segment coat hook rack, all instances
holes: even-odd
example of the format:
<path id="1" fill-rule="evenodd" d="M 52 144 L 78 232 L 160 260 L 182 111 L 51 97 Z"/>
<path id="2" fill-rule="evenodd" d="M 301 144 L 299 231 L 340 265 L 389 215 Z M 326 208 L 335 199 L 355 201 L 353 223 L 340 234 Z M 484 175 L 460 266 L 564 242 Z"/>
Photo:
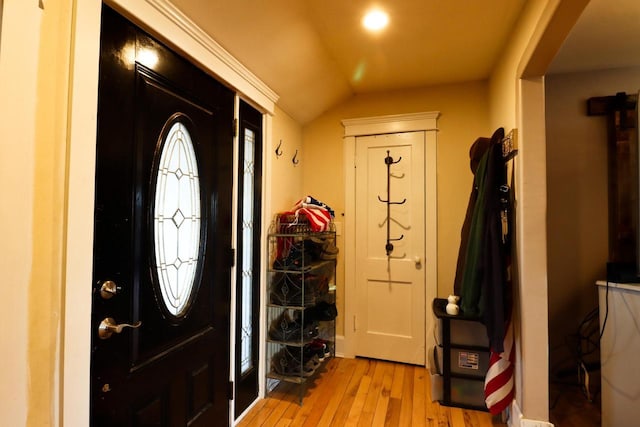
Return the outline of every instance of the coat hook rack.
<path id="1" fill-rule="evenodd" d="M 279 143 L 275 150 L 276 157 L 279 158 L 283 153 L 281 148 L 282 144 L 282 139 L 280 139 Z"/>
<path id="2" fill-rule="evenodd" d="M 502 154 L 505 162 L 510 160 L 518 154 L 517 142 L 516 135 L 516 129 L 512 129 L 501 141 L 502 147 Z"/>
<path id="3" fill-rule="evenodd" d="M 403 157 L 399 157 L 398 160 L 394 160 L 390 155 L 390 151 L 387 149 L 387 155 L 385 158 L 385 163 L 387 167 L 387 199 L 385 200 L 378 196 L 379 201 L 386 204 L 387 212 L 387 216 L 385 221 L 387 226 L 387 236 L 385 248 L 386 254 L 389 258 L 394 249 L 393 241 L 398 241 L 404 239 L 404 234 L 401 234 L 399 238 L 391 238 L 390 233 L 390 224 L 392 220 L 390 212 L 390 208 L 392 204 L 396 204 L 400 205 L 406 203 L 406 197 L 401 201 L 391 201 L 390 186 L 390 179 L 392 175 L 391 170 L 391 165 L 399 163 Z"/>
<path id="4" fill-rule="evenodd" d="M 296 148 L 296 151 L 292 159 L 292 163 L 295 165 L 297 165 L 299 162 L 298 158 L 297 160 L 298 151 Z"/>

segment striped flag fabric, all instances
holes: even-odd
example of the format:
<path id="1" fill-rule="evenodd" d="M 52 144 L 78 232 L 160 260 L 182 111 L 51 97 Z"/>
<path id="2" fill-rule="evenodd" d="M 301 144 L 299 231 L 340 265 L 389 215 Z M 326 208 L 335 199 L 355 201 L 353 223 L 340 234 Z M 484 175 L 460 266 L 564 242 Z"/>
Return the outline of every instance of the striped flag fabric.
<path id="1" fill-rule="evenodd" d="M 332 218 L 334 215 L 333 211 L 329 206 L 318 200 L 310 196 L 306 196 L 295 204 L 295 213 L 296 217 L 300 214 L 306 216 L 313 232 L 317 232 L 328 231 Z"/>
<path id="2" fill-rule="evenodd" d="M 307 207 L 303 207 L 296 210 L 296 216 L 302 214 L 306 216 L 309 221 L 310 227 L 314 232 L 318 232 L 327 231 L 331 222 L 331 216 L 328 210 L 324 208 L 318 207 L 313 207 L 309 206 Z"/>
<path id="3" fill-rule="evenodd" d="M 495 415 L 500 413 L 506 409 L 514 398 L 515 394 L 514 364 L 515 360 L 515 350 L 511 322 L 509 319 L 504 341 L 504 351 L 500 353 L 495 352 L 491 350 L 488 370 L 485 379 L 484 391 L 485 397 L 485 403 L 491 414 Z"/>

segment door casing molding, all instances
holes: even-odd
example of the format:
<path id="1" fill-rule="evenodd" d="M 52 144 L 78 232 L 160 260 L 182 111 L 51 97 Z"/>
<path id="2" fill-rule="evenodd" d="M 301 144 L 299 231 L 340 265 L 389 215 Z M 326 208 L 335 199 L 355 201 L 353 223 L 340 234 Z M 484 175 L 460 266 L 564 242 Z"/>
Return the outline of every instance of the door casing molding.
<path id="1" fill-rule="evenodd" d="M 437 161 L 437 120 L 440 114 L 438 111 L 406 114 L 378 116 L 341 120 L 345 130 L 344 138 L 345 214 L 344 238 L 345 288 L 345 308 L 344 337 L 337 337 L 337 353 L 349 358 L 355 357 L 357 345 L 354 321 L 356 312 L 357 292 L 355 274 L 355 226 L 356 156 L 356 140 L 358 136 L 375 135 L 419 131 L 425 131 L 424 163 L 425 167 L 425 268 L 425 310 L 429 311 L 431 303 L 437 294 L 437 177 L 436 171 Z M 427 349 L 433 343 L 431 317 L 425 312 L 425 345 Z M 425 351 L 425 366 L 428 364 L 427 351 Z"/>

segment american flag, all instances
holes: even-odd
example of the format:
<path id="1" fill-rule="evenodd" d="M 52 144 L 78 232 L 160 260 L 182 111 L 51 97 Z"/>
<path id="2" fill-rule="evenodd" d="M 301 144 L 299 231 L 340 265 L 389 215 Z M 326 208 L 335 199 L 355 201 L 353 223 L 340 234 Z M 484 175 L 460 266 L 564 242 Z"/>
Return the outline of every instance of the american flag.
<path id="1" fill-rule="evenodd" d="M 297 202 L 294 208 L 296 217 L 300 214 L 302 214 L 306 216 L 309 222 L 312 231 L 317 232 L 328 231 L 333 215 L 333 211 L 325 204 L 310 196 L 307 196 Z"/>
<path id="2" fill-rule="evenodd" d="M 505 335 L 504 342 L 504 351 L 500 353 L 495 352 L 491 350 L 490 354 L 489 367 L 485 379 L 485 385 L 484 389 L 486 405 L 492 415 L 501 413 L 509 406 L 515 395 L 514 378 L 514 371 L 515 351 L 513 343 L 513 332 L 510 319 L 508 325 Z"/>
<path id="3" fill-rule="evenodd" d="M 296 210 L 295 215 L 301 214 L 306 216 L 309 222 L 312 231 L 317 232 L 327 231 L 331 222 L 331 217 L 329 212 L 325 208 L 317 207 L 302 207 Z"/>

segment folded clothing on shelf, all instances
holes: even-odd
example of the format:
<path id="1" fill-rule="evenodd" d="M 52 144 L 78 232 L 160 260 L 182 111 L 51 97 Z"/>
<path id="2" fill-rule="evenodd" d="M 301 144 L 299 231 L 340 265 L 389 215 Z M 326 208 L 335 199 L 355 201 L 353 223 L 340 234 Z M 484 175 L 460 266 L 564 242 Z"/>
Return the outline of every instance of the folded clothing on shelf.
<path id="1" fill-rule="evenodd" d="M 294 214 L 297 219 L 301 216 L 306 217 L 312 230 L 316 232 L 320 232 L 329 230 L 332 221 L 335 215 L 333 209 L 324 203 L 310 196 L 306 196 L 297 202 L 294 207 Z"/>

